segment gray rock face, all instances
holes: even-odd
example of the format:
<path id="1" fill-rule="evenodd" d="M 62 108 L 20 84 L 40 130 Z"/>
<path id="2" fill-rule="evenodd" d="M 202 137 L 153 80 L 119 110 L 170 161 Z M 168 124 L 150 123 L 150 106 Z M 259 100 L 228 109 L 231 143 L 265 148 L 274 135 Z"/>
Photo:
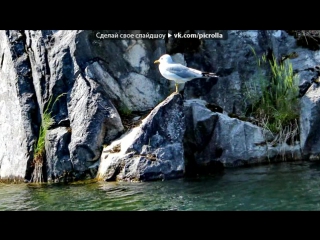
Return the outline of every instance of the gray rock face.
<path id="1" fill-rule="evenodd" d="M 103 70 L 102 66 L 97 62 L 92 63 L 86 69 L 87 76 L 95 81 L 99 82 L 103 86 L 104 90 L 113 101 L 120 103 L 120 109 L 125 108 L 129 109 L 133 111 L 143 111 L 150 110 L 163 99 L 163 95 L 160 94 L 159 89 L 160 86 L 152 80 L 141 74 L 133 72 L 129 73 L 128 76 L 123 77 L 120 81 L 115 80 L 107 71 Z"/>
<path id="2" fill-rule="evenodd" d="M 301 157 L 299 145 L 293 146 L 284 145 L 273 147 L 270 143 L 272 139 L 271 133 L 253 124 L 236 119 L 220 113 L 214 113 L 205 107 L 206 102 L 197 100 L 187 100 L 185 103 L 186 129 L 184 142 L 185 152 L 185 157 L 188 165 L 191 165 L 197 168 L 206 167 L 214 162 L 220 162 L 225 167 L 230 167 L 246 165 L 255 163 L 268 162 L 280 154 L 288 158 L 298 159 Z"/>
<path id="3" fill-rule="evenodd" d="M 78 172 L 85 172 L 100 156 L 103 144 L 119 136 L 119 135 L 124 129 L 117 111 L 110 102 L 103 94 L 104 92 L 99 89 L 99 85 L 91 80 L 87 80 L 79 75 L 70 94 L 70 101 L 68 105 L 68 111 L 70 115 L 70 125 L 72 133 L 71 137 L 71 141 L 69 145 L 70 157 L 74 170 Z"/>
<path id="4" fill-rule="evenodd" d="M 17 31 L 0 31 L 0 114 L 0 139 L 2 146 L 0 149 L 0 179 L 24 179 L 28 162 L 32 159 L 35 133 L 38 131 L 38 116 L 36 111 L 37 105 L 35 99 L 34 90 L 30 73 L 30 63 L 27 55 L 24 51 L 24 46 L 25 36 L 23 32 Z"/>
<path id="5" fill-rule="evenodd" d="M 61 176 L 63 176 L 65 172 L 71 172 L 73 168 L 72 169 L 72 164 L 70 160 L 70 154 L 68 148 L 68 144 L 70 143 L 71 135 L 71 129 L 66 127 L 59 127 L 48 131 L 46 138 L 46 157 L 47 175 L 48 181 L 52 181 L 57 179 Z"/>
<path id="6" fill-rule="evenodd" d="M 176 44 L 177 39 L 170 38 L 167 42 L 163 40 L 149 40 L 127 39 L 119 40 L 99 39 L 96 31 L 60 31 L 48 30 L 38 31 L 30 30 L 22 31 L 0 31 L 0 142 L 4 143 L 0 150 L 0 179 L 30 178 L 32 171 L 31 164 L 43 113 L 48 107 L 50 98 L 54 100 L 61 96 L 50 109 L 54 123 L 51 127 L 46 138 L 46 172 L 48 179 L 60 179 L 67 171 L 77 179 L 89 175 L 93 177 L 92 170 L 97 168 L 100 162 L 99 178 L 106 180 L 149 180 L 180 177 L 184 175 L 186 166 L 207 166 L 214 162 L 219 162 L 225 166 L 235 166 L 264 161 L 283 154 L 291 158 L 301 158 L 299 146 L 270 146 L 262 129 L 249 123 L 227 117 L 224 113 L 244 114 L 248 105 L 246 98 L 247 87 L 257 78 L 257 63 L 252 47 L 258 56 L 274 54 L 279 60 L 295 51 L 296 57 L 288 59 L 306 87 L 301 97 L 300 138 L 304 157 L 318 158 L 319 152 L 319 138 L 317 134 L 319 105 L 317 83 L 310 84 L 320 73 L 314 70 L 320 61 L 319 51 L 313 51 L 297 46 L 295 39 L 284 31 L 255 30 L 247 31 L 238 30 L 228 31 L 228 40 L 203 40 L 194 39 L 181 45 Z M 185 84 L 183 96 L 187 101 L 184 107 L 180 95 L 173 95 L 166 99 L 174 84 L 161 76 L 157 66 L 152 62 L 168 51 L 176 54 L 175 58 L 188 66 L 205 71 L 218 73 L 220 79 L 195 79 Z M 123 111 L 143 112 L 155 108 L 142 125 L 118 139 L 125 129 L 120 116 Z M 222 109 L 219 113 L 212 113 L 201 100 Z M 263 69 L 264 73 L 268 74 L 270 69 Z M 104 144 L 110 144 L 104 149 L 101 157 Z M 106 29 L 103 33 L 114 32 Z"/>
<path id="7" fill-rule="evenodd" d="M 53 33 L 50 31 L 33 31 L 31 30 L 23 32 L 26 36 L 25 47 L 25 51 L 28 56 L 30 60 L 30 68 L 29 70 L 32 75 L 33 86 L 34 86 L 36 96 L 40 110 L 39 113 L 40 115 L 44 110 L 44 105 L 48 99 L 50 94 L 49 90 L 50 84 L 48 84 L 50 81 L 51 70 L 49 65 L 49 61 L 48 50 L 51 46 L 50 41 Z"/>
<path id="8" fill-rule="evenodd" d="M 0 177 L 16 176 L 29 178 L 33 169 L 29 167 L 33 159 L 33 145 L 37 140 L 42 114 L 48 107 L 50 97 L 54 100 L 61 96 L 50 111 L 54 121 L 52 130 L 67 126 L 71 131 L 71 138 L 63 138 L 55 131 L 50 132 L 50 139 L 59 139 L 65 156 L 52 166 L 52 159 L 59 159 L 60 154 L 53 143 L 53 149 L 49 149 L 51 145 L 47 143 L 48 159 L 47 174 L 57 177 L 62 173 L 62 167 L 66 171 L 70 170 L 69 164 L 64 164 L 68 151 L 72 169 L 78 176 L 87 171 L 97 160 L 100 156 L 103 144 L 107 144 L 122 133 L 124 129 L 118 112 L 115 105 L 120 109 L 124 107 L 132 111 L 143 111 L 151 109 L 166 96 L 167 84 L 166 80 L 151 81 L 151 77 L 155 75 L 156 69 L 152 63 L 164 48 L 162 41 L 143 41 L 135 40 L 111 41 L 97 39 L 95 31 L 29 31 L 1 31 L 1 77 L 2 89 L 7 90 L 2 93 L 2 105 L 7 107 L 0 109 L 3 113 L 1 121 L 6 128 L 0 136 L 7 145 L 4 149 L 1 158 L 1 172 Z M 14 142 L 21 142 L 21 151 L 12 151 L 10 138 Z M 17 165 L 15 161 L 10 159 L 20 159 L 26 163 Z M 20 111 L 16 115 L 12 115 L 12 111 Z M 13 129 L 7 128 L 9 121 Z"/>
<path id="9" fill-rule="evenodd" d="M 78 34 L 75 55 L 79 66 L 86 71 L 88 77 L 100 83 L 104 88 L 109 97 L 117 108 L 125 107 L 133 111 L 141 111 L 150 110 L 166 97 L 168 92 L 168 83 L 165 79 L 157 77 L 158 71 L 157 66 L 153 63 L 161 54 L 165 52 L 164 40 L 139 40 L 131 39 L 121 40 L 97 39 L 97 31 L 83 31 Z M 102 32 L 105 34 L 115 31 L 106 30 Z"/>
<path id="10" fill-rule="evenodd" d="M 198 49 L 196 53 L 185 52 L 185 58 L 188 66 L 205 71 L 216 73 L 220 77 L 217 79 L 197 79 L 186 83 L 184 95 L 186 99 L 200 98 L 212 104 L 218 105 L 226 112 L 240 115 L 244 113 L 247 106 L 245 102 L 243 101 L 246 87 L 246 83 L 252 82 L 258 69 L 255 55 L 252 50 L 253 47 L 257 56 L 260 56 L 270 48 L 270 37 L 267 31 L 228 31 L 228 40 L 210 40 L 204 39 Z"/>
<path id="11" fill-rule="evenodd" d="M 133 129 L 128 133 L 110 145 L 103 149 L 100 165 L 98 171 L 97 178 L 103 180 L 140 180 L 144 181 L 175 178 L 182 177 L 184 172 L 183 143 L 183 137 L 185 129 L 183 106 L 181 95 L 173 94 L 160 104 L 143 120 L 141 125 Z"/>
<path id="12" fill-rule="evenodd" d="M 48 107 L 48 103 L 51 96 L 53 101 L 57 100 L 50 110 L 55 123 L 53 124 L 52 128 L 69 127 L 71 136 L 67 137 L 60 137 L 60 131 L 51 131 L 49 139 L 58 139 L 59 144 L 59 148 L 55 146 L 55 143 L 47 144 L 47 174 L 49 179 L 59 178 L 63 172 L 74 172 L 77 177 L 84 176 L 88 169 L 100 157 L 102 145 L 118 136 L 123 130 L 123 126 L 121 120 L 117 111 L 109 100 L 105 92 L 99 83 L 86 78 L 85 72 L 83 68 L 90 60 L 87 55 L 93 53 L 85 50 L 81 52 L 76 49 L 89 41 L 82 33 L 82 31 L 60 31 L 56 32 L 48 31 L 26 31 L 27 38 L 26 45 L 27 50 L 30 57 L 33 80 L 39 106 L 39 113 L 42 114 Z M 62 157 L 61 152 L 64 153 Z"/>
<path id="13" fill-rule="evenodd" d="M 301 131 L 300 138 L 301 148 L 305 157 L 317 158 L 320 154 L 320 136 L 319 129 L 320 125 L 319 121 L 320 105 L 320 89 L 318 83 L 313 83 L 301 100 L 300 128 L 300 133 Z"/>
<path id="14" fill-rule="evenodd" d="M 301 83 L 304 81 L 309 81 L 317 75 L 313 68 L 319 63 L 319 51 L 312 51 L 296 45 L 296 41 L 293 36 L 288 35 L 285 31 L 279 30 L 250 30 L 246 31 L 240 30 L 229 30 L 227 40 L 218 40 L 202 39 L 195 51 L 191 51 L 186 48 L 180 50 L 184 55 L 187 66 L 205 71 L 217 73 L 220 79 L 197 79 L 190 81 L 185 84 L 184 97 L 188 99 L 200 98 L 211 104 L 218 105 L 227 113 L 231 113 L 241 115 L 245 113 L 249 103 L 247 99 L 248 90 L 257 85 L 256 83 L 258 70 L 257 57 L 261 57 L 263 53 L 268 57 L 274 56 L 278 59 L 296 52 L 297 57 L 285 60 L 291 62 L 294 70 L 298 75 Z M 263 67 L 262 69 L 267 75 L 271 69 Z M 255 55 L 252 50 L 254 48 Z"/>

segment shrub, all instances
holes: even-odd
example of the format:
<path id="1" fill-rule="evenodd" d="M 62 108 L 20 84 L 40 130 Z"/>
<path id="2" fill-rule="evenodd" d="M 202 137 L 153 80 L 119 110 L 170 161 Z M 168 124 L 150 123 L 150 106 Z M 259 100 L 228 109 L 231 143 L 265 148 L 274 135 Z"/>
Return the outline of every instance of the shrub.
<path id="1" fill-rule="evenodd" d="M 299 112 L 299 102 L 298 98 L 299 90 L 298 83 L 299 85 L 298 77 L 293 73 L 292 64 L 287 60 L 278 62 L 274 55 L 269 61 L 264 54 L 261 59 L 257 58 L 257 62 L 259 70 L 258 73 L 257 82 L 248 90 L 247 99 L 250 103 L 250 108 L 248 112 L 251 116 L 257 119 L 259 125 L 271 131 L 275 137 L 274 143 L 285 142 L 292 144 L 298 138 L 299 132 L 298 124 Z M 270 76 L 264 75 L 261 68 L 265 66 L 269 68 L 271 72 Z"/>

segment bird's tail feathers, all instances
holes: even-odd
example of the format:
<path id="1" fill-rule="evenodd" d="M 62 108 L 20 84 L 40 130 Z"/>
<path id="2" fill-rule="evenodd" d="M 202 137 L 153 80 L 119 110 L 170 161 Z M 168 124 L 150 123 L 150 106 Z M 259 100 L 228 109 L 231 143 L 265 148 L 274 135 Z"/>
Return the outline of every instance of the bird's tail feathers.
<path id="1" fill-rule="evenodd" d="M 219 77 L 214 73 L 206 72 L 202 72 L 202 75 L 205 77 Z"/>

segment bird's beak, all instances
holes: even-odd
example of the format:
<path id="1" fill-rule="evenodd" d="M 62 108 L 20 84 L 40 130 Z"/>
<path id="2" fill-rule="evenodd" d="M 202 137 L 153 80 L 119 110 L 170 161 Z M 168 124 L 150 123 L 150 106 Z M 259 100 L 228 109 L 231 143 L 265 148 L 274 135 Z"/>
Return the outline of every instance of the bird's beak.
<path id="1" fill-rule="evenodd" d="M 154 64 L 159 63 L 161 62 L 159 60 L 155 60 L 154 63 Z"/>

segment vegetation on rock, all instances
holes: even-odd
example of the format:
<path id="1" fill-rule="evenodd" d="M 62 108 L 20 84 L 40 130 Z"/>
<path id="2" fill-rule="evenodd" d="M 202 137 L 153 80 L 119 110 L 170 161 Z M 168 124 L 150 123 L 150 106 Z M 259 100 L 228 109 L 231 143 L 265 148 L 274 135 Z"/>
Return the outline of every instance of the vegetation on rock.
<path id="1" fill-rule="evenodd" d="M 283 143 L 292 144 L 298 139 L 299 133 L 299 127 L 298 123 L 299 115 L 299 101 L 298 97 L 299 93 L 299 82 L 298 77 L 293 73 L 292 65 L 289 60 L 279 61 L 272 55 L 272 59 L 267 59 L 265 54 L 260 58 L 257 57 L 253 49 L 252 49 L 256 57 L 259 70 L 256 79 L 247 88 L 247 100 L 249 104 L 248 114 L 256 119 L 259 125 L 271 131 L 274 135 L 273 144 Z M 270 75 L 268 75 L 261 69 L 269 67 Z"/>
<path id="2" fill-rule="evenodd" d="M 49 102 L 45 110 L 42 115 L 41 125 L 40 127 L 39 136 L 34 149 L 34 157 L 32 165 L 34 168 L 32 175 L 31 181 L 36 183 L 40 183 L 44 181 L 43 176 L 42 170 L 46 152 L 45 147 L 45 139 L 47 132 L 49 128 L 54 122 L 52 116 L 51 117 L 53 107 L 55 103 L 59 100 L 59 98 L 66 94 L 67 93 L 62 93 L 64 94 L 60 94 L 52 104 L 52 95 L 49 99 Z"/>

